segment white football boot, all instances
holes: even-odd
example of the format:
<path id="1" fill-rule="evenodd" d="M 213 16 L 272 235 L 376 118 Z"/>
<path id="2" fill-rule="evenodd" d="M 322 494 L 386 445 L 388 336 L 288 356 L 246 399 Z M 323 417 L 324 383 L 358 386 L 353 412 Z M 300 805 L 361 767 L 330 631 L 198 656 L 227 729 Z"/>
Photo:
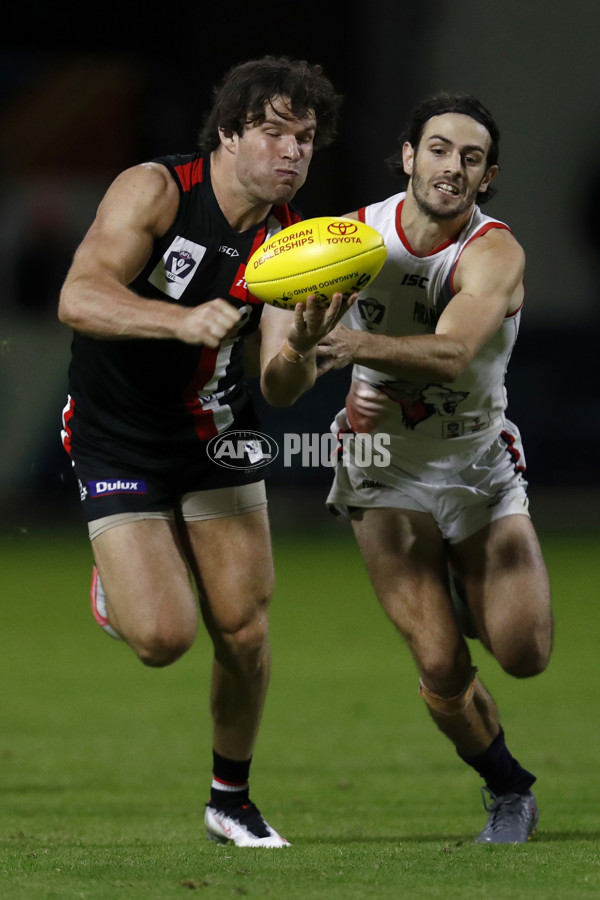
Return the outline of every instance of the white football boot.
<path id="1" fill-rule="evenodd" d="M 250 800 L 240 805 L 227 810 L 219 810 L 206 804 L 205 821 L 208 839 L 223 844 L 230 842 L 239 847 L 256 847 L 279 848 L 291 845 L 272 828 L 264 819 L 257 808 Z"/>

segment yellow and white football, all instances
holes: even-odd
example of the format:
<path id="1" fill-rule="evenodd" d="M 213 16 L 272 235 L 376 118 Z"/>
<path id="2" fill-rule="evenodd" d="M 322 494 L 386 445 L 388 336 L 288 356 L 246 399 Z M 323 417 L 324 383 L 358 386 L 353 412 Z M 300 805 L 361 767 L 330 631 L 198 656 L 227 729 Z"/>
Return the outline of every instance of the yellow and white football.
<path id="1" fill-rule="evenodd" d="M 262 244 L 251 257 L 246 267 L 245 279 L 251 293 L 268 304 L 285 309 L 293 309 L 297 303 L 306 301 L 308 295 L 315 294 L 319 306 L 328 306 L 334 293 L 339 292 L 347 296 L 361 290 L 373 280 L 385 262 L 387 252 L 382 235 L 364 222 L 342 217 L 319 217 L 299 222 L 282 230 Z"/>

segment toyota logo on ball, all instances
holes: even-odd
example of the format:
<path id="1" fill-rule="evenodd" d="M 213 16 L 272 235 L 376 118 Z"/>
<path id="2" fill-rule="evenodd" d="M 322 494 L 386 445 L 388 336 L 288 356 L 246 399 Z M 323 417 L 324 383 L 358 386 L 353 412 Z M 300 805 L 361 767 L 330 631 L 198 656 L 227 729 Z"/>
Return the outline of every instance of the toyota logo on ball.
<path id="1" fill-rule="evenodd" d="M 350 221 L 331 222 L 327 227 L 327 230 L 331 233 L 337 236 L 343 236 L 350 235 L 357 231 L 358 226 Z"/>
<path id="2" fill-rule="evenodd" d="M 211 439 L 207 446 L 207 454 L 212 461 L 225 468 L 241 470 L 258 469 L 271 463 L 278 455 L 279 449 L 275 441 L 268 436 L 259 432 L 246 430 L 226 432 Z"/>

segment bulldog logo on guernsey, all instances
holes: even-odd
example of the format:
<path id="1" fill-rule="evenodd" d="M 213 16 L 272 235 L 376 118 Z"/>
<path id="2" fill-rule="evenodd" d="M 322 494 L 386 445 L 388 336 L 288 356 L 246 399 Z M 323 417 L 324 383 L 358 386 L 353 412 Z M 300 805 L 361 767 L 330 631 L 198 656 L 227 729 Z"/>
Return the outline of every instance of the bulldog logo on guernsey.
<path id="1" fill-rule="evenodd" d="M 91 498 L 116 494 L 147 494 L 147 486 L 145 481 L 117 479 L 111 480 L 103 480 L 88 482 L 89 493 Z"/>

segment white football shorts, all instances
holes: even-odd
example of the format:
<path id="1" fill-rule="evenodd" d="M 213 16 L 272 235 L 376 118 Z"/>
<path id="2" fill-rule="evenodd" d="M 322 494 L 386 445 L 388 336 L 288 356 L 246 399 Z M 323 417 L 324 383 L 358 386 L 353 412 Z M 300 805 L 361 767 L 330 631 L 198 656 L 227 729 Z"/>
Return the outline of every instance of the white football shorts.
<path id="1" fill-rule="evenodd" d="M 407 474 L 405 479 L 399 479 L 395 468 L 396 486 L 392 487 L 370 477 L 346 455 L 340 458 L 335 470 L 334 481 L 326 502 L 333 513 L 350 519 L 364 508 L 393 508 L 419 511 L 430 514 L 435 520 L 443 537 L 451 543 L 460 542 L 497 519 L 514 514 L 529 515 L 529 505 L 525 475 L 525 460 L 519 431 L 511 422 L 509 431 L 505 429 L 482 455 L 461 471 L 449 475 L 447 481 L 431 483 L 419 480 Z"/>

